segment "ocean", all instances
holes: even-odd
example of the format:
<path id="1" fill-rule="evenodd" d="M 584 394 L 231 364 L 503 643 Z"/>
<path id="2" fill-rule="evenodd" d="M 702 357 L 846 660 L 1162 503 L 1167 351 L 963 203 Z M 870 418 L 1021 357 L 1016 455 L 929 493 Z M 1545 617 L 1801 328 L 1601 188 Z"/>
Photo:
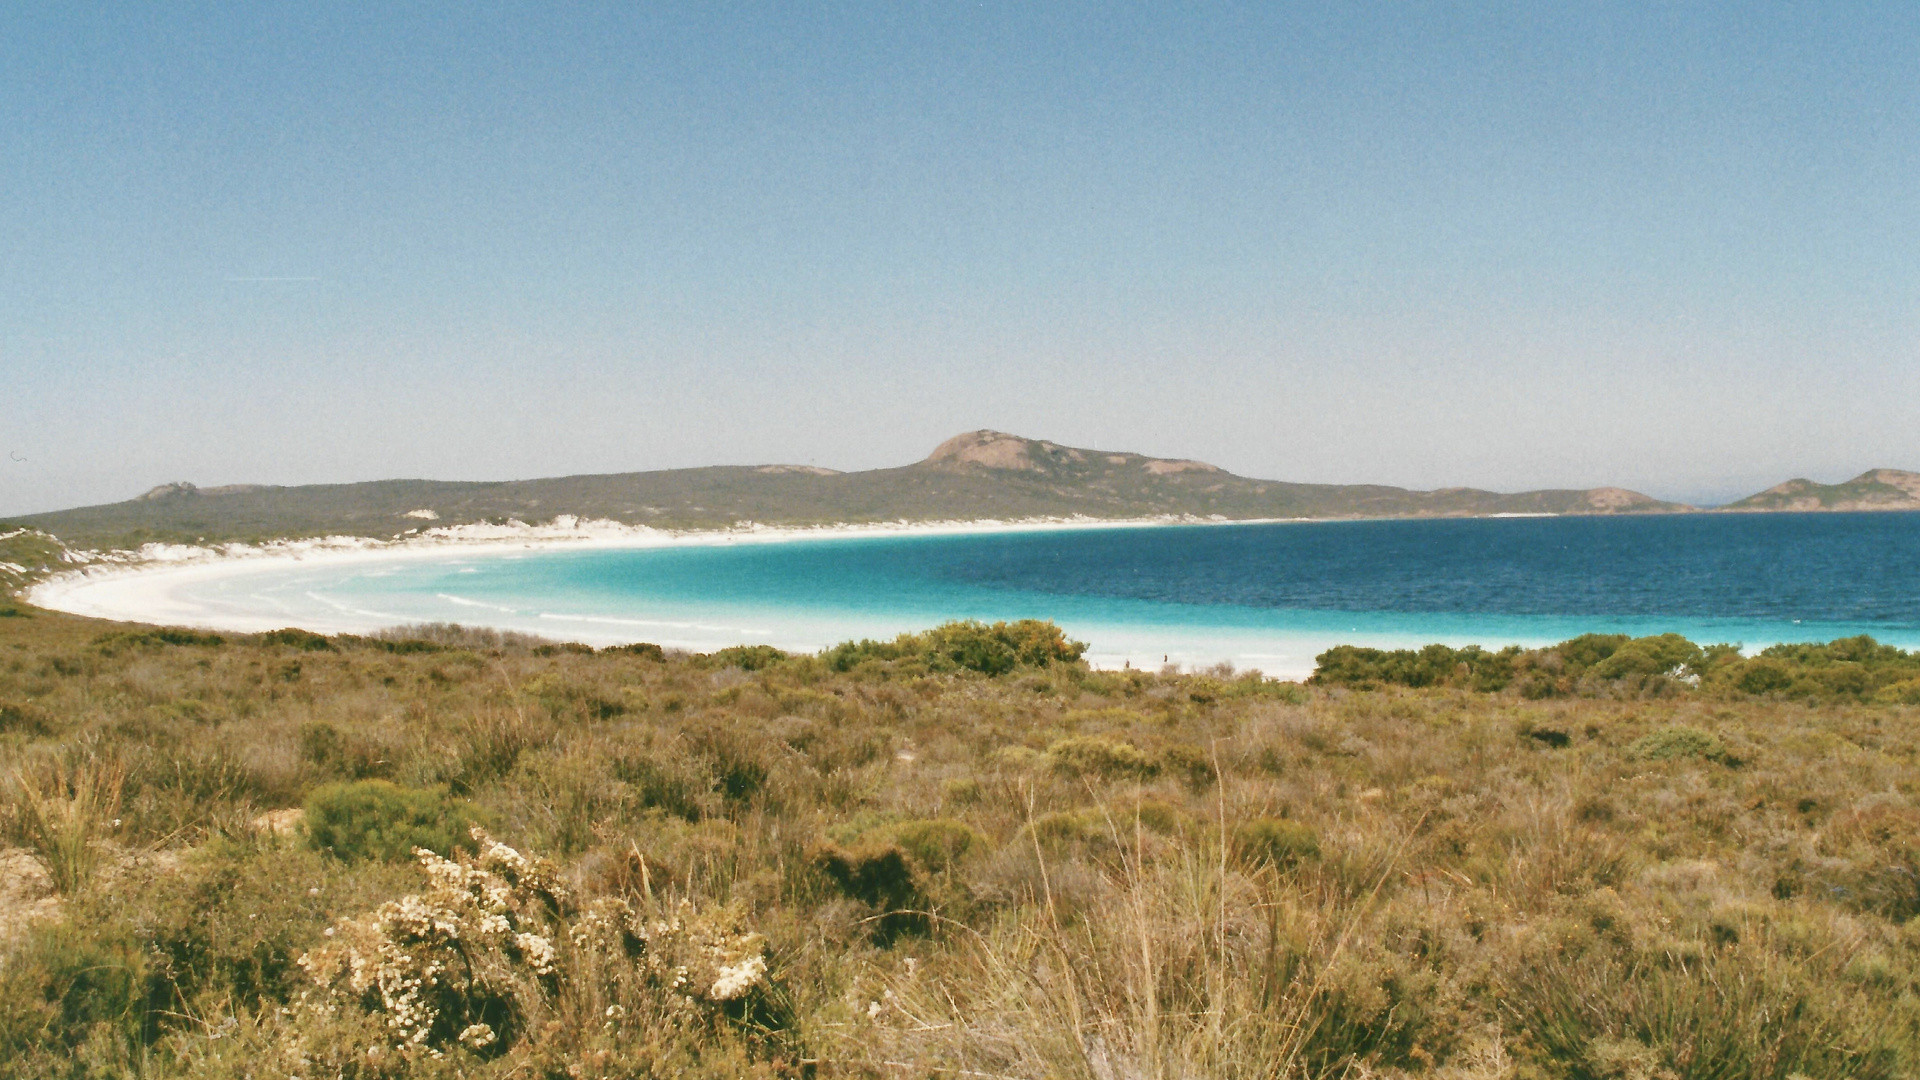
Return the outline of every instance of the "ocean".
<path id="1" fill-rule="evenodd" d="M 1231 665 L 1291 678 L 1311 673 L 1314 654 L 1341 642 L 1376 646 L 1545 644 L 1586 632 L 1681 633 L 1698 641 L 1760 646 L 1865 633 L 1902 647 L 1920 647 L 1920 513 L 1754 514 L 1260 523 L 879 536 L 672 547 L 453 551 L 442 556 L 280 564 L 199 579 L 174 591 L 210 625 L 259 626 L 268 621 L 337 632 L 428 621 L 490 626 L 603 645 L 640 640 L 699 651 L 746 643 L 812 651 L 849 638 L 886 637 L 953 619 L 1050 618 L 1090 646 L 1089 659 L 1106 666 Z"/>

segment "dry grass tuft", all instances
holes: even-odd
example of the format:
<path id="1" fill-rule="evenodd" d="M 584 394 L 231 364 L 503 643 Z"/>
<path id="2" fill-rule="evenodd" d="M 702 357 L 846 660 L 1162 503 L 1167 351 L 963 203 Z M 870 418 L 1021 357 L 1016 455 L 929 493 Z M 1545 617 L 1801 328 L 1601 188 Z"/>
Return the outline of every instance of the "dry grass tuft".
<path id="1" fill-rule="evenodd" d="M 54 759 L 17 768 L 12 775 L 12 804 L 14 829 L 23 845 L 37 854 L 59 894 L 71 896 L 88 887 L 101 860 L 101 842 L 117 826 L 125 771 L 117 763 L 95 759 L 69 765 Z"/>

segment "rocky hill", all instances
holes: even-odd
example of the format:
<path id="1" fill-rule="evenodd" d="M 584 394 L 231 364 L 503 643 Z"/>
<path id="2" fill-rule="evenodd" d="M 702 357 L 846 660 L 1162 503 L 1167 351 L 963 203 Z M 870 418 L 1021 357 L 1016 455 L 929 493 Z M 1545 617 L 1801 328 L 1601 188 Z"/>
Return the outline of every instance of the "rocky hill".
<path id="1" fill-rule="evenodd" d="M 733 466 L 496 482 L 389 481 L 291 487 L 240 485 L 212 488 L 170 482 L 130 501 L 17 518 L 10 525 L 41 529 L 76 547 L 131 547 L 148 541 L 213 542 L 335 534 L 387 537 L 437 525 L 514 520 L 535 523 L 564 515 L 673 528 L 722 527 L 745 521 L 775 524 L 1056 517 L 1137 518 L 1169 515 L 1213 519 L 1476 516 L 1503 514 L 1605 514 L 1691 510 L 1618 488 L 1500 493 L 1468 488 L 1415 491 L 1390 486 L 1305 484 L 1242 477 L 1202 462 L 1078 448 L 992 431 L 975 431 L 947 440 L 920 462 L 896 468 L 843 473 L 795 465 Z"/>
<path id="2" fill-rule="evenodd" d="M 1889 469 L 1873 469 L 1843 483 L 1828 485 L 1805 479 L 1793 479 L 1728 505 L 1721 509 L 1741 511 L 1849 511 L 1920 510 L 1920 473 Z"/>

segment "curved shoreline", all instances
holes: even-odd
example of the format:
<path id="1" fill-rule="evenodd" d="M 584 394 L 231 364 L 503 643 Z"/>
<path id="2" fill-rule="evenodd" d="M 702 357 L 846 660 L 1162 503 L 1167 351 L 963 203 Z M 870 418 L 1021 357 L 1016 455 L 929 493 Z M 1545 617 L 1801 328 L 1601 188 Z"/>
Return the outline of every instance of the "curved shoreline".
<path id="1" fill-rule="evenodd" d="M 451 564 L 485 560 L 506 566 L 531 555 L 705 548 L 728 565 L 727 548 L 757 564 L 746 548 L 817 541 L 884 540 L 1212 525 L 1312 524 L 1318 519 L 1250 521 L 1169 516 L 1151 519 L 1054 519 L 879 523 L 673 531 L 562 517 L 548 523 L 437 527 L 397 541 L 344 536 L 214 547 L 152 545 L 137 552 L 71 553 L 74 568 L 25 590 L 24 598 L 38 606 L 88 617 L 250 634 L 293 626 L 318 632 L 364 634 L 406 624 L 456 622 L 602 646 L 642 639 L 699 653 L 738 644 L 767 644 L 806 653 L 848 638 L 883 637 L 958 617 L 999 618 L 1050 617 L 1092 646 L 1087 659 L 1098 667 L 1210 667 L 1224 662 L 1286 678 L 1310 675 L 1316 655 L 1335 644 L 1412 649 L 1428 643 L 1542 645 L 1586 632 L 1683 633 L 1699 641 L 1739 641 L 1748 651 L 1783 641 L 1828 640 L 1864 632 L 1906 648 L 1920 647 L 1920 623 L 1900 630 L 1848 620 L 1785 623 L 1784 616 L 1625 615 L 1612 617 L 1306 608 L 1218 618 L 1103 609 L 1096 603 L 963 603 L 945 595 L 884 610 L 857 589 L 840 605 L 764 605 L 667 591 L 616 610 L 595 610 L 598 591 L 577 592 L 564 602 L 517 595 L 490 603 L 453 581 Z M 335 580 L 390 577 L 436 581 L 428 591 L 335 585 Z M 865 562 L 867 554 L 795 555 L 801 565 L 822 558 Z M 1165 537 L 1132 541 L 1152 548 L 1175 541 Z"/>
<path id="2" fill-rule="evenodd" d="M 337 566 L 359 562 L 451 558 L 516 551 L 642 549 L 856 539 L 1200 525 L 1275 523 L 1279 520 L 1211 520 L 1182 517 L 1119 519 L 1077 518 L 777 526 L 752 525 L 736 529 L 674 531 L 563 516 L 548 524 L 466 525 L 429 529 L 400 541 L 344 536 L 209 547 L 153 544 L 134 552 L 84 553 L 85 563 L 29 587 L 22 598 L 38 607 L 92 618 L 244 633 L 275 629 L 286 624 L 269 616 L 244 620 L 229 613 L 210 618 L 202 608 L 177 598 L 179 586 L 255 572 L 273 572 L 294 564 Z M 337 632 L 365 632 L 365 618 L 342 622 Z"/>

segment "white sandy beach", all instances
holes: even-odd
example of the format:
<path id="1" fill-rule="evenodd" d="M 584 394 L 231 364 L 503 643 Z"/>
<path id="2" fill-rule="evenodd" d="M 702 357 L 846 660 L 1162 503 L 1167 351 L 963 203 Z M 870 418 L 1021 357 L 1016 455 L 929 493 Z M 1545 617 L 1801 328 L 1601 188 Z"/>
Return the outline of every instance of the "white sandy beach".
<path id="1" fill-rule="evenodd" d="M 634 549 L 776 543 L 912 536 L 931 536 L 1229 523 L 1182 517 L 1109 520 L 1087 518 L 1004 521 L 899 522 L 795 528 L 745 525 L 729 530 L 673 531 L 562 517 L 544 525 L 468 525 L 433 528 L 394 542 L 343 536 L 253 545 L 190 546 L 150 545 L 137 552 L 80 555 L 88 561 L 31 588 L 25 599 L 43 608 L 96 618 L 252 634 L 292 625 L 323 633 L 370 633 L 412 620 L 405 616 L 342 606 L 284 614 L 264 595 L 245 605 L 208 603 L 201 592 L 211 582 L 233 587 L 252 575 L 264 578 L 298 567 L 333 570 L 417 560 L 445 560 L 555 550 Z M 819 647 L 814 643 L 756 627 L 689 624 L 668 620 L 552 620 L 538 625 L 541 636 L 606 645 L 644 637 L 672 648 L 763 642 L 787 647 Z M 1209 665 L 1227 657 L 1199 656 L 1172 640 L 1133 642 L 1121 651 L 1104 650 L 1088 659 L 1103 666 L 1160 662 L 1163 655 Z M 472 625 L 503 624 L 482 605 L 473 605 Z"/>

